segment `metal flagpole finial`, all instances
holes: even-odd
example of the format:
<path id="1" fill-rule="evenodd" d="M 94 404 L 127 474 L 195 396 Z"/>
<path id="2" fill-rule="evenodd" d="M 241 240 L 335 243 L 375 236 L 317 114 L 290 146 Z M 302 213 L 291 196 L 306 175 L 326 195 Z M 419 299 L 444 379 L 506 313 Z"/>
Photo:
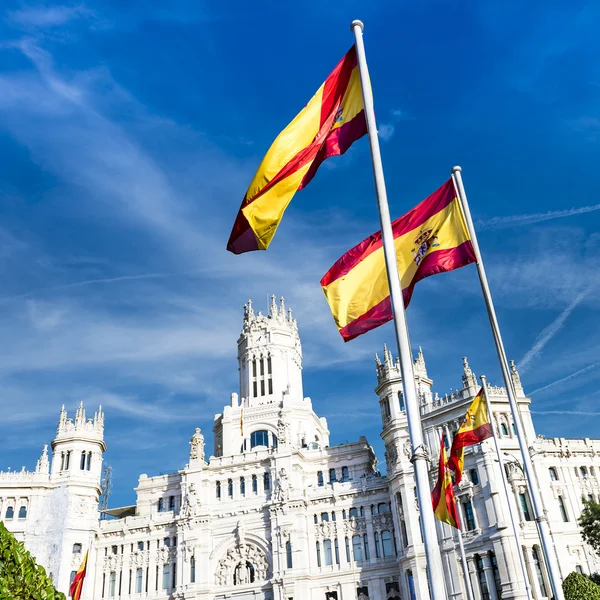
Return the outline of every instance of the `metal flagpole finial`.
<path id="1" fill-rule="evenodd" d="M 354 31 L 355 26 L 359 26 L 362 32 L 363 30 L 364 32 L 364 23 L 360 20 L 353 20 L 351 24 L 351 31 Z"/>
<path id="2" fill-rule="evenodd" d="M 454 166 L 452 169 L 452 173 L 459 172 L 459 174 L 462 170 L 463 169 L 459 166 Z"/>

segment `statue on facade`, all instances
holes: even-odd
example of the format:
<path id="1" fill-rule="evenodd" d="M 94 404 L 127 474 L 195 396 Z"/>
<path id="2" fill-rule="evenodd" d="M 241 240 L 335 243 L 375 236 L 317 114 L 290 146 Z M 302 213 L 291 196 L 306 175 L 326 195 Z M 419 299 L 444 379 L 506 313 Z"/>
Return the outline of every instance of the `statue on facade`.
<path id="1" fill-rule="evenodd" d="M 287 475 L 285 468 L 281 468 L 278 475 L 276 489 L 275 488 L 274 499 L 275 501 L 284 502 L 288 500 L 289 494 L 289 483 Z"/>
<path id="2" fill-rule="evenodd" d="M 277 427 L 278 433 L 277 432 L 279 445 L 284 446 L 288 444 L 290 440 L 289 439 L 290 436 L 289 431 L 289 424 L 281 416 L 278 421 Z"/>
<path id="3" fill-rule="evenodd" d="M 205 444 L 204 437 L 201 432 L 200 428 L 196 428 L 190 442 L 190 460 L 198 459 L 203 461 L 205 457 Z"/>
<path id="4" fill-rule="evenodd" d="M 190 483 L 181 512 L 182 517 L 187 518 L 191 517 L 195 515 L 197 511 L 198 500 L 196 494 L 195 486 L 194 483 Z"/>

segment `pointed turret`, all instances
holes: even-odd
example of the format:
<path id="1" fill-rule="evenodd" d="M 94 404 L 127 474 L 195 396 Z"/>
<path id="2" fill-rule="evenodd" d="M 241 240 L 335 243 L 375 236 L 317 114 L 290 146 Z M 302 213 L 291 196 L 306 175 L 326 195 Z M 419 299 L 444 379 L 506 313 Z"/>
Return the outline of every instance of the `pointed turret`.
<path id="1" fill-rule="evenodd" d="M 463 387 L 470 390 L 470 389 L 478 387 L 476 375 L 472 371 L 470 367 L 468 362 L 467 357 L 463 357 L 463 373 L 462 377 Z"/>
<path id="2" fill-rule="evenodd" d="M 417 357 L 414 361 L 414 369 L 415 375 L 419 375 L 426 378 L 428 377 L 427 372 L 426 365 L 423 352 L 422 347 L 419 347 L 419 351 Z"/>
<path id="3" fill-rule="evenodd" d="M 80 427 L 84 425 L 86 420 L 85 410 L 83 405 L 83 401 L 81 401 L 79 406 L 77 409 L 75 419 L 75 423 L 76 427 Z"/>
<path id="4" fill-rule="evenodd" d="M 45 475 L 49 475 L 48 445 L 44 445 L 42 453 L 36 464 L 36 470 L 35 468 L 36 473 L 41 473 Z"/>
<path id="5" fill-rule="evenodd" d="M 61 408 L 57 430 L 57 433 L 59 433 L 65 428 L 67 420 L 67 412 L 66 412 L 64 404 L 63 404 Z"/>

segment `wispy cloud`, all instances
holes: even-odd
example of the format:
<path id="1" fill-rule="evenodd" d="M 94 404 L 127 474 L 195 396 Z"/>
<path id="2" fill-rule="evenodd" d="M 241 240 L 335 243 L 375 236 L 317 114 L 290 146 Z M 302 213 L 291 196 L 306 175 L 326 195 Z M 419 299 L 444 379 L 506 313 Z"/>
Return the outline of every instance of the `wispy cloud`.
<path id="1" fill-rule="evenodd" d="M 382 123 L 384 124 L 379 125 L 378 129 L 379 137 L 384 141 L 389 141 L 393 136 L 395 132 L 395 128 L 393 124 L 388 124 Z"/>
<path id="2" fill-rule="evenodd" d="M 581 416 L 600 416 L 600 412 L 584 411 L 574 411 L 560 410 L 542 411 L 532 410 L 531 413 L 539 415 L 558 415 Z"/>
<path id="3" fill-rule="evenodd" d="M 518 366 L 523 373 L 528 369 L 531 362 L 541 354 L 542 350 L 559 331 L 563 326 L 566 320 L 579 304 L 588 294 L 590 289 L 578 294 L 575 298 L 560 314 L 560 315 L 539 334 L 535 342 L 528 352 L 522 358 Z"/>
<path id="4" fill-rule="evenodd" d="M 529 393 L 529 395 L 533 395 L 538 393 L 549 389 L 559 385 L 575 378 L 585 373 L 595 369 L 599 367 L 600 363 L 597 362 L 575 372 L 567 376 L 561 378 L 546 385 L 536 389 Z"/>
<path id="5" fill-rule="evenodd" d="M 28 6 L 21 9 L 8 12 L 6 17 L 9 22 L 13 24 L 26 27 L 41 28 L 48 28 L 61 26 L 71 21 L 79 18 L 91 16 L 93 13 L 83 5 L 70 6 L 65 5 L 45 6 L 44 5 Z"/>
<path id="6" fill-rule="evenodd" d="M 581 207 L 574 207 L 569 209 L 554 211 L 549 211 L 545 213 L 540 213 L 508 216 L 504 217 L 495 217 L 485 220 L 478 221 L 477 226 L 479 230 L 501 229 L 524 226 L 536 223 L 541 222 L 584 214 L 600 210 L 600 204 Z"/>

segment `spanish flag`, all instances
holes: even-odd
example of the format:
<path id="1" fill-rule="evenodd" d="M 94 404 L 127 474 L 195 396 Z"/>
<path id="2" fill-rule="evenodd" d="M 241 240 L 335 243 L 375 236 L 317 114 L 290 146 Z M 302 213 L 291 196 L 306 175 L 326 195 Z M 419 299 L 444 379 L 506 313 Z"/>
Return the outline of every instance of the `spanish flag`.
<path id="1" fill-rule="evenodd" d="M 461 482 L 464 465 L 464 449 L 465 447 L 477 444 L 493 436 L 488 410 L 484 394 L 482 388 L 477 395 L 468 409 L 463 422 L 454 437 L 447 466 L 455 475 L 454 483 L 457 485 Z"/>
<path id="2" fill-rule="evenodd" d="M 434 489 L 431 494 L 433 508 L 435 515 L 439 520 L 448 524 L 460 530 L 460 521 L 454 495 L 452 478 L 446 467 L 446 458 L 445 435 L 442 435 L 439 460 L 438 480 Z"/>
<path id="3" fill-rule="evenodd" d="M 476 261 L 463 214 L 451 179 L 409 212 L 392 223 L 395 247 L 405 306 L 409 304 L 416 282 L 432 275 L 456 269 Z M 348 341 L 391 320 L 392 314 L 384 257 L 381 232 L 379 230 L 343 255 L 329 270 L 320 282 L 343 340 Z"/>
<path id="4" fill-rule="evenodd" d="M 355 47 L 353 46 L 336 67 L 306 106 L 275 140 L 260 165 L 243 200 L 226 248 L 235 254 L 256 250 L 264 250 L 269 246 L 285 210 L 296 191 L 303 189 L 312 179 L 321 163 L 328 157 L 344 154 L 353 142 L 367 133 L 366 122 Z"/>
<path id="5" fill-rule="evenodd" d="M 86 573 L 88 555 L 87 551 L 83 560 L 74 578 L 69 591 L 72 600 L 80 600 L 84 580 Z"/>

